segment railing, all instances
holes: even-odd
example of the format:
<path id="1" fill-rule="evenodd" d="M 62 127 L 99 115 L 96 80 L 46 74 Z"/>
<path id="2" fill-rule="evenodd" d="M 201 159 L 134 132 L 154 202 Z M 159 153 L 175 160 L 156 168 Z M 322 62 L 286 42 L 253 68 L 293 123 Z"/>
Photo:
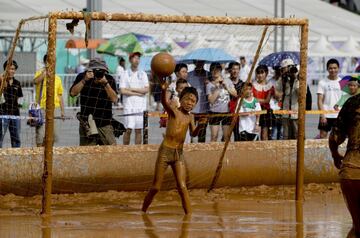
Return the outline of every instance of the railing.
<path id="1" fill-rule="evenodd" d="M 24 95 L 23 101 L 25 106 L 22 108 L 27 108 L 30 102 L 34 101 L 35 97 L 35 93 L 33 81 L 34 75 L 32 74 L 17 74 L 16 77 L 21 83 Z M 69 109 L 71 108 L 75 108 L 79 107 L 79 103 L 76 97 L 71 97 L 69 94 L 69 90 L 73 83 L 77 75 L 78 74 L 59 74 L 62 80 L 64 90 L 63 95 L 65 107 Z M 309 85 L 317 85 L 319 80 L 326 77 L 328 73 L 311 73 L 307 75 Z M 151 95 L 149 95 L 149 105 L 151 101 Z M 118 108 L 115 104 L 114 107 Z"/>

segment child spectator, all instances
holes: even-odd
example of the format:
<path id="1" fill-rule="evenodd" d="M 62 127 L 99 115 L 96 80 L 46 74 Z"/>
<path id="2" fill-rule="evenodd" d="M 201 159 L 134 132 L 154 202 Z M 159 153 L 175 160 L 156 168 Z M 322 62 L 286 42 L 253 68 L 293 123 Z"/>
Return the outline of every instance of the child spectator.
<path id="1" fill-rule="evenodd" d="M 255 71 L 256 75 L 256 80 L 253 84 L 253 89 L 252 89 L 254 97 L 258 100 L 261 106 L 262 110 L 269 110 L 270 108 L 270 98 L 271 100 L 273 93 L 274 95 L 274 88 L 271 82 L 268 82 L 266 79 L 268 74 L 268 70 L 267 66 L 263 65 L 258 65 Z M 264 114 L 260 115 L 260 119 L 261 135 L 261 140 L 268 140 L 269 136 L 269 129 L 272 125 L 271 124 L 271 117 L 270 113 L 266 113 L 268 114 Z"/>
<path id="2" fill-rule="evenodd" d="M 259 123 L 259 115 L 255 115 L 250 113 L 248 114 L 241 114 L 240 116 L 239 125 L 240 137 L 240 141 L 253 141 L 258 139 L 260 130 Z M 240 112 L 244 112 L 246 113 L 248 112 L 261 111 L 261 107 L 260 104 L 257 99 L 253 97 L 252 90 L 252 86 L 254 86 L 250 83 L 246 83 L 244 87 L 244 98 L 242 104 L 240 108 Z"/>

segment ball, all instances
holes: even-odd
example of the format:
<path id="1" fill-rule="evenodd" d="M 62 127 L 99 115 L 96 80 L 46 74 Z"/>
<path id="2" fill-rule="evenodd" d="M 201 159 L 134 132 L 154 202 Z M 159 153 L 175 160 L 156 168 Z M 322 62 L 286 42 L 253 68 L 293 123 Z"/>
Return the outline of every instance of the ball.
<path id="1" fill-rule="evenodd" d="M 151 68 L 153 72 L 154 73 L 158 76 L 161 77 L 166 77 L 171 75 L 174 71 L 175 70 L 176 62 L 175 60 L 170 54 L 162 52 L 163 53 L 159 53 L 154 56 L 151 61 Z"/>

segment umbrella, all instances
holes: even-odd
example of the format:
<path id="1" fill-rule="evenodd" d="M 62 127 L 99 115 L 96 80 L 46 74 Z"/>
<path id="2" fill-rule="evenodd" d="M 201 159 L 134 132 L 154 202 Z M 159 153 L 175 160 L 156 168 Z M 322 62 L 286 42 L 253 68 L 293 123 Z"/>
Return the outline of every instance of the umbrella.
<path id="1" fill-rule="evenodd" d="M 280 63 L 285 59 L 292 59 L 294 63 L 298 65 L 300 62 L 300 53 L 296 51 L 284 51 L 282 52 L 278 52 L 270 54 L 264 57 L 259 63 L 259 65 L 265 65 L 269 67 L 280 66 Z M 312 61 L 309 57 L 308 59 L 308 63 L 312 63 Z"/>
<path id="2" fill-rule="evenodd" d="M 117 36 L 102 44 L 97 48 L 97 52 L 106 54 L 115 55 L 122 55 L 125 53 L 139 52 L 143 54 L 158 52 L 171 51 L 171 46 L 167 43 L 157 41 L 153 37 L 145 35 L 133 33 L 126 34 Z"/>
<path id="3" fill-rule="evenodd" d="M 205 61 L 205 63 L 209 63 L 216 62 L 223 63 L 235 61 L 235 58 L 227 53 L 223 50 L 218 48 L 200 48 L 189 53 L 180 58 L 179 62 L 184 63 L 194 63 L 194 61 Z"/>
<path id="4" fill-rule="evenodd" d="M 350 79 L 355 78 L 357 78 L 350 75 L 346 75 L 348 76 L 344 76 L 339 82 L 342 92 L 343 91 L 349 94 L 350 94 L 348 85 L 350 80 Z M 360 76 L 357 77 L 358 82 L 360 82 Z M 360 93 L 360 89 L 359 87 L 358 93 Z"/>

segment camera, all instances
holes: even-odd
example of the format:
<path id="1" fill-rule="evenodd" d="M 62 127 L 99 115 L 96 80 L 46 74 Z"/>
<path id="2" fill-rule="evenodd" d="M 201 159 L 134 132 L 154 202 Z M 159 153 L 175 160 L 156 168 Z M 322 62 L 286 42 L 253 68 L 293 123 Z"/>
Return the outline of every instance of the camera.
<path id="1" fill-rule="evenodd" d="M 295 74 L 298 73 L 298 70 L 296 66 L 295 65 L 291 65 L 289 69 L 289 71 L 291 74 Z"/>
<path id="2" fill-rule="evenodd" d="M 93 70 L 94 74 L 94 75 L 96 79 L 100 79 L 104 77 L 105 73 L 105 71 L 101 69 L 95 69 Z"/>

